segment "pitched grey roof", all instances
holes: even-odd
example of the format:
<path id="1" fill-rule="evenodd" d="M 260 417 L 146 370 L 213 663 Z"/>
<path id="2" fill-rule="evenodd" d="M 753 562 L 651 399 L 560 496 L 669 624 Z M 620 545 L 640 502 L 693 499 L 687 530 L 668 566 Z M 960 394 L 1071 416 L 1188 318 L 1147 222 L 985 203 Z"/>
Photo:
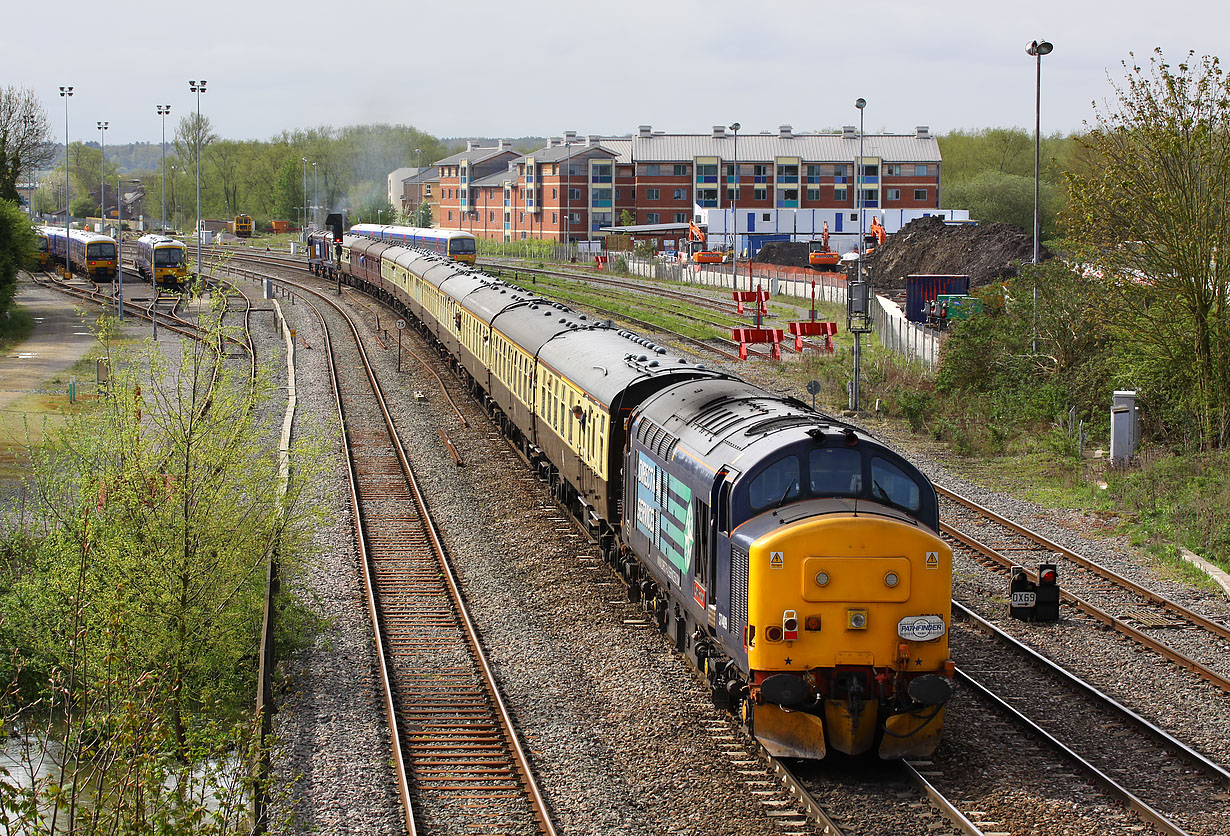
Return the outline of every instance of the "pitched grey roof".
<path id="1" fill-rule="evenodd" d="M 859 152 L 859 137 L 840 134 L 797 134 L 786 139 L 776 135 L 738 135 L 737 158 L 740 162 L 772 162 L 778 156 L 800 157 L 802 162 L 852 162 Z M 638 136 L 631 139 L 631 157 L 637 162 L 677 162 L 699 157 L 718 157 L 724 160 L 735 160 L 736 149 L 734 136 L 656 134 L 648 137 Z M 939 163 L 941 159 L 938 142 L 934 136 L 866 134 L 863 140 L 863 156 L 880 158 L 886 161 L 908 163 Z"/>
<path id="2" fill-rule="evenodd" d="M 457 164 L 463 159 L 468 160 L 470 165 L 476 165 L 492 159 L 506 153 L 513 158 L 519 156 L 517 152 L 507 147 L 482 147 L 464 150 L 434 162 L 434 166 Z"/>

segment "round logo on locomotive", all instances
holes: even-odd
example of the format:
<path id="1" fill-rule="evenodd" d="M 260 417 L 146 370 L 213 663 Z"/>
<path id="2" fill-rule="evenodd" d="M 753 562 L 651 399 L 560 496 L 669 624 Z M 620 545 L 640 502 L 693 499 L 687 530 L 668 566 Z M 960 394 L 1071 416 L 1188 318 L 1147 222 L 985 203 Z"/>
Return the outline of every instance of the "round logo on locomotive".
<path id="1" fill-rule="evenodd" d="M 927 641 L 943 636 L 947 628 L 941 616 L 929 615 L 902 618 L 898 625 L 898 635 L 902 638 L 913 641 Z"/>

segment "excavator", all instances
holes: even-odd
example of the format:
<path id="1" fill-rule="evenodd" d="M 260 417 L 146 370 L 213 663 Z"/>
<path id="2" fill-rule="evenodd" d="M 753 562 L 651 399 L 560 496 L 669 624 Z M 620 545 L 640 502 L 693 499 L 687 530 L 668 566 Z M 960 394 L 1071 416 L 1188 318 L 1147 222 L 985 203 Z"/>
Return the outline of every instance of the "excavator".
<path id="1" fill-rule="evenodd" d="M 871 228 L 869 233 L 865 236 L 867 240 L 865 242 L 867 255 L 872 254 L 876 248 L 885 242 L 887 235 L 885 228 L 878 217 L 873 216 L 871 219 Z"/>
<path id="2" fill-rule="evenodd" d="M 813 267 L 820 269 L 832 267 L 838 264 L 841 256 L 829 247 L 829 230 L 827 221 L 824 221 L 822 229 L 822 239 L 818 241 L 812 240 L 809 244 L 809 264 Z"/>
<path id="3" fill-rule="evenodd" d="M 693 252 L 691 258 L 693 263 L 702 264 L 723 263 L 725 259 L 725 253 L 718 251 L 713 251 L 701 249 Z M 706 241 L 706 233 L 693 221 L 689 221 L 688 239 L 690 249 L 693 241 L 703 245 Z"/>

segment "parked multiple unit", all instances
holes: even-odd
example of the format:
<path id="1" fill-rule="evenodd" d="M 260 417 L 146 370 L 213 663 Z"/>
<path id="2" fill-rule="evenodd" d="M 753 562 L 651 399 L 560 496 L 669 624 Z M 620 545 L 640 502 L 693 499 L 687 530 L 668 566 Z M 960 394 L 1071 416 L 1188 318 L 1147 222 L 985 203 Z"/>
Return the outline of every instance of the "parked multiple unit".
<path id="1" fill-rule="evenodd" d="M 66 232 L 63 227 L 43 226 L 48 239 L 50 261 L 52 265 L 65 264 L 65 251 L 72 271 L 94 282 L 114 281 L 117 270 L 117 246 L 115 240 L 108 236 L 73 229 Z"/>
<path id="2" fill-rule="evenodd" d="M 389 303 L 450 354 L 475 395 L 572 512 L 592 530 L 610 563 L 626 577 L 629 591 L 707 678 L 716 701 L 733 711 L 775 756 L 821 758 L 830 750 L 895 758 L 928 756 L 939 742 L 953 669 L 948 653 L 952 550 L 939 538 L 937 496 L 928 478 L 896 453 L 857 429 L 728 375 L 707 369 L 641 338 L 436 254 L 403 246 L 386 228 L 362 226 L 343 237 L 338 260 L 329 235 L 320 236 L 313 270 L 333 274 Z"/>
<path id="3" fill-rule="evenodd" d="M 135 262 L 139 273 L 157 287 L 180 288 L 186 282 L 188 274 L 186 263 L 186 248 L 185 243 L 160 234 L 148 234 L 141 237 L 137 242 Z"/>
<path id="4" fill-rule="evenodd" d="M 49 243 L 48 236 L 44 227 L 40 226 L 34 226 L 33 230 L 35 238 L 35 253 L 34 260 L 38 270 L 46 270 L 50 262 L 49 251 Z"/>
<path id="5" fill-rule="evenodd" d="M 351 227 L 350 234 L 393 244 L 398 244 L 447 256 L 454 260 L 473 264 L 476 259 L 476 237 L 471 233 L 454 230 L 362 224 Z"/>

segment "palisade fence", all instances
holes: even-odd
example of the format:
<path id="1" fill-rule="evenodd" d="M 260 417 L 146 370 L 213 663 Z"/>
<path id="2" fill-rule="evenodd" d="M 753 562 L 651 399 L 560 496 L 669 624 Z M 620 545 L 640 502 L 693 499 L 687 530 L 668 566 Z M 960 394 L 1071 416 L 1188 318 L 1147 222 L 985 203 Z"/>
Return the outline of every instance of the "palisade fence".
<path id="1" fill-rule="evenodd" d="M 698 265 L 637 256 L 629 252 L 602 252 L 609 256 L 608 269 L 619 259 L 625 263 L 630 274 L 658 280 L 740 290 L 755 290 L 758 286 L 768 290 L 771 296 L 784 295 L 810 301 L 814 282 L 816 301 L 846 305 L 846 278 L 832 273 L 800 274 L 798 269 L 757 263 L 753 275 L 749 277 L 746 263 L 739 265 L 739 275 L 733 275 L 730 264 Z M 909 321 L 896 303 L 877 294 L 871 310 L 873 329 L 885 347 L 922 364 L 927 371 L 933 373 L 938 365 L 940 337 L 937 331 Z M 575 244 L 568 246 L 543 240 L 502 242 L 479 239 L 480 259 L 483 255 L 541 260 L 544 264 L 573 262 L 593 266 L 595 253 Z"/>
<path id="2" fill-rule="evenodd" d="M 846 305 L 846 278 L 830 273 L 817 273 L 814 277 L 800 276 L 796 270 L 776 268 L 772 265 L 757 264 L 753 277 L 741 272 L 735 277 L 727 264 L 705 267 L 644 258 L 627 254 L 622 256 L 631 274 L 661 280 L 743 290 L 761 287 L 768 290 L 771 296 L 785 295 L 810 301 L 814 286 L 816 301 Z M 877 294 L 871 310 L 873 329 L 885 347 L 921 364 L 932 374 L 938 366 L 940 338 L 938 332 L 907 320 L 899 306 L 891 300 Z"/>

